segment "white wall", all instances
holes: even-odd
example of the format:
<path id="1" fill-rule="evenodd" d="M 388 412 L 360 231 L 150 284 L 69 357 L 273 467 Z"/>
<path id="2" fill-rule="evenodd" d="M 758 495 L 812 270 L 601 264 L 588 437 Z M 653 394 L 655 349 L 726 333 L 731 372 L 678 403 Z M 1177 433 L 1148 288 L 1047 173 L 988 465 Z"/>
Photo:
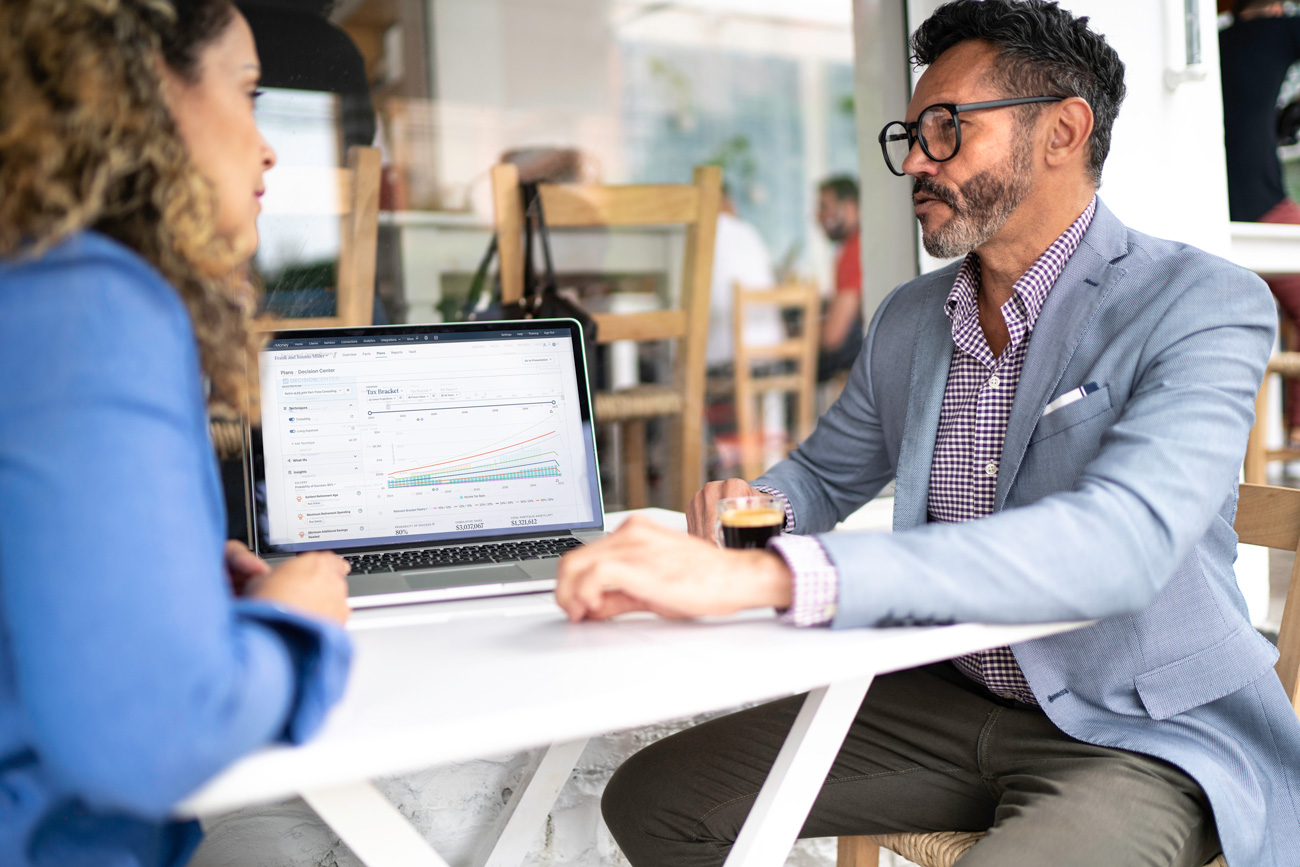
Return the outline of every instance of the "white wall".
<path id="1" fill-rule="evenodd" d="M 1094 28 L 1105 35 L 1127 65 L 1126 82 L 1129 91 L 1114 128 L 1111 154 L 1104 171 L 1101 195 L 1111 209 L 1131 227 L 1158 236 L 1183 241 L 1220 255 L 1228 254 L 1228 212 L 1215 5 L 1211 0 L 1200 0 L 1201 47 L 1205 80 L 1185 83 L 1171 92 L 1163 82 L 1165 68 L 1184 63 L 1180 53 L 1165 46 L 1171 43 L 1182 48 L 1181 32 L 1170 33 L 1185 0 L 1134 3 L 1129 0 L 1067 0 L 1063 5 L 1078 14 L 1089 14 Z"/>

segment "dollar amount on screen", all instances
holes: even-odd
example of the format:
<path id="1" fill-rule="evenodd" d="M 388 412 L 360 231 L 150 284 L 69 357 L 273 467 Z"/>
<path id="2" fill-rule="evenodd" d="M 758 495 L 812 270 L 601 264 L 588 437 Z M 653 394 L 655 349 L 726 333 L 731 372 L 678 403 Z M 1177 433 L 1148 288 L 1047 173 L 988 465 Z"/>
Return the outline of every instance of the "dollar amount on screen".
<path id="1" fill-rule="evenodd" d="M 511 518 L 511 526 L 522 526 L 537 525 L 537 518 Z"/>

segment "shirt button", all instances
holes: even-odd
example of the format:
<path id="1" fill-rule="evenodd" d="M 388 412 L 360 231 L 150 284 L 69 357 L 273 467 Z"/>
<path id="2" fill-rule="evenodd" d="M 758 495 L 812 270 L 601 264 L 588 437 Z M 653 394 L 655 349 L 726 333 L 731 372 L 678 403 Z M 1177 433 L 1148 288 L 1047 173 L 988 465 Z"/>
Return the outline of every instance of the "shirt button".
<path id="1" fill-rule="evenodd" d="M 985 473 L 990 476 L 996 476 L 999 468 L 995 462 L 990 461 L 984 466 Z"/>
<path id="2" fill-rule="evenodd" d="M 1000 378 L 996 375 L 992 375 L 988 381 L 988 386 L 991 388 L 997 388 L 1000 384 Z"/>

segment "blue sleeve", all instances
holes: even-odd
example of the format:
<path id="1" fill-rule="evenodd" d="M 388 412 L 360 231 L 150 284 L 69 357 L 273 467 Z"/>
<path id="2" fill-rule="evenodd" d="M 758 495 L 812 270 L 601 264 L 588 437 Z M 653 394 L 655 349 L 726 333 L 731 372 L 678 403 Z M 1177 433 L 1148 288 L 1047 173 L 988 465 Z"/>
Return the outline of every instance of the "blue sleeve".
<path id="1" fill-rule="evenodd" d="M 151 271 L 122 253 L 93 261 L 29 268 L 22 286 L 0 284 L 0 397 L 0 610 L 9 646 L 0 647 L 0 661 L 10 665 L 33 749 L 52 776 L 94 807 L 161 816 L 175 802 L 233 760 L 272 740 L 300 740 L 312 733 L 342 690 L 350 657 L 350 642 L 339 628 L 253 601 L 232 600 L 224 572 L 222 507 L 206 425 L 197 358 L 189 320 L 176 294 Z"/>

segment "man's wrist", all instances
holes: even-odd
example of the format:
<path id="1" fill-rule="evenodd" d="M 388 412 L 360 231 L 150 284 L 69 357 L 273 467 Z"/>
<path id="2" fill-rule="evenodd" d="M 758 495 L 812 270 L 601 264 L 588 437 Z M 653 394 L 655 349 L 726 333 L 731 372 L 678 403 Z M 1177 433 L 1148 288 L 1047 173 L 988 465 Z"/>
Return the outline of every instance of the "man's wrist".
<path id="1" fill-rule="evenodd" d="M 791 605 L 793 590 L 793 576 L 785 560 L 773 551 L 765 550 L 739 552 L 746 560 L 736 574 L 741 582 L 740 595 L 745 601 L 744 608 L 755 607 L 772 607 L 783 610 Z"/>
<path id="2" fill-rule="evenodd" d="M 769 541 L 769 550 L 774 551 L 783 559 L 791 576 L 791 604 L 784 610 L 778 609 L 782 621 L 798 626 L 817 626 L 829 624 L 835 618 L 838 602 L 839 577 L 837 569 L 816 537 L 787 534 L 775 537 Z"/>

